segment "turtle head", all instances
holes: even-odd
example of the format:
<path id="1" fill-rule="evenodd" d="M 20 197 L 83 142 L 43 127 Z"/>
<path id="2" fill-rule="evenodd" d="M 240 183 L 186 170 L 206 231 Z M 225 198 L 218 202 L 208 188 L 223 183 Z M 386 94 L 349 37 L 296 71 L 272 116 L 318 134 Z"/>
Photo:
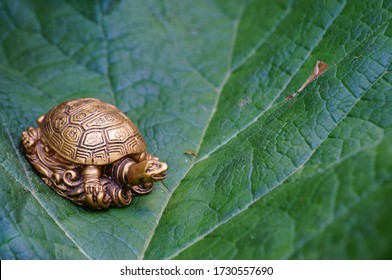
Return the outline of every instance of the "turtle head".
<path id="1" fill-rule="evenodd" d="M 168 170 L 168 166 L 166 163 L 156 160 L 145 160 L 139 163 L 135 163 L 129 166 L 126 171 L 126 174 L 128 185 L 134 186 L 135 185 L 144 185 L 149 183 L 153 183 L 164 179 L 168 176 L 164 173 Z"/>
<path id="2" fill-rule="evenodd" d="M 146 162 L 144 170 L 145 175 L 144 177 L 147 183 L 148 182 L 155 182 L 160 181 L 166 178 L 168 176 L 164 173 L 168 170 L 168 166 L 166 163 L 155 160 L 147 160 L 143 162 Z"/>

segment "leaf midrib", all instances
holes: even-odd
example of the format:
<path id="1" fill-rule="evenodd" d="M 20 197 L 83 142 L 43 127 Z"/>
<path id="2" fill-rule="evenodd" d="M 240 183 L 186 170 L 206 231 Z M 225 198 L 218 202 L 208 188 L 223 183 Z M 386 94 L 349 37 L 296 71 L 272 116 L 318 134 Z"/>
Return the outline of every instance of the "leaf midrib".
<path id="1" fill-rule="evenodd" d="M 248 58 L 241 60 L 241 63 L 232 68 L 233 53 L 238 33 L 238 27 L 247 4 L 243 4 L 239 10 L 237 17 L 233 22 L 233 31 L 231 43 L 230 54 L 228 61 L 228 65 L 226 73 L 217 89 L 217 96 L 209 118 L 203 130 L 199 144 L 196 150 L 196 155 L 201 147 L 206 133 L 213 118 L 216 112 L 222 92 L 227 82 L 230 78 L 233 72 L 238 69 L 256 54 L 258 49 L 259 49 L 267 42 L 267 38 L 271 36 L 288 16 L 292 10 L 291 6 L 287 8 L 284 14 L 274 28 L 264 36 L 266 39 L 260 39 L 257 44 L 256 49 L 252 48 L 245 57 Z M 298 72 L 314 50 L 318 45 L 334 21 L 341 14 L 346 4 L 345 0 L 340 9 L 331 20 L 323 31 L 319 39 L 317 40 L 304 59 L 302 64 L 298 66 L 294 73 L 283 86 L 282 90 L 278 92 L 268 106 L 249 123 L 237 132 L 228 137 L 229 138 L 200 159 L 193 159 L 192 163 L 186 171 L 175 188 L 169 193 L 160 213 L 159 212 L 158 221 L 161 218 L 166 207 L 169 202 L 172 195 L 195 164 L 207 159 L 210 155 L 236 137 L 240 133 L 250 126 L 263 116 L 267 112 L 271 109 L 276 101 L 285 89 L 292 79 Z M 145 253 L 149 246 L 152 238 L 155 232 L 159 222 L 151 232 L 144 247 L 141 252 L 140 259 L 144 258 Z M 218 223 L 216 227 L 213 227 L 213 230 L 223 224 L 249 207 L 254 201 L 222 223 Z M 170 259 L 177 255 L 189 246 L 166 258 Z M 208 231 L 202 238 L 210 233 Z M 248 54 L 252 52 L 252 56 Z"/>
<path id="2" fill-rule="evenodd" d="M 219 87 L 217 88 L 202 75 L 192 66 L 192 67 L 203 79 L 208 85 L 212 85 L 216 94 L 215 102 L 210 114 L 209 118 L 202 132 L 199 143 L 196 149 L 196 155 L 199 150 L 202 144 L 203 139 L 210 123 L 215 113 L 220 97 L 222 91 L 231 74 L 231 68 L 235 43 L 236 38 L 238 33 L 238 28 L 243 12 L 246 7 L 246 2 L 244 2 L 240 9 L 236 20 L 233 21 L 233 29 L 230 50 L 228 60 L 228 64 L 226 73 Z M 193 167 L 195 164 L 194 158 L 192 162 L 189 166 L 182 177 L 178 182 L 177 186 L 173 190 L 169 192 L 158 216 L 158 221 L 160 220 L 166 207 L 169 202 L 172 195 L 184 178 Z M 152 229 L 142 250 L 139 259 L 144 259 L 144 255 L 150 244 L 153 236 L 159 223 L 157 223 L 153 229 Z M 168 28 L 168 24 L 162 23 L 164 25 L 166 32 L 168 32 L 170 37 L 170 28 Z M 189 60 L 185 57 L 186 61 Z"/>

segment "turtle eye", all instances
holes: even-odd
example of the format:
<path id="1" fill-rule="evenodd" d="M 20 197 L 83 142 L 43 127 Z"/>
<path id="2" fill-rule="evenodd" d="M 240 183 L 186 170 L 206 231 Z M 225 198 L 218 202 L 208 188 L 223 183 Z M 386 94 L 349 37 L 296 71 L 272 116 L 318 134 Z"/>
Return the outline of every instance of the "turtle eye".
<path id="1" fill-rule="evenodd" d="M 155 164 L 153 161 L 149 161 L 147 165 L 146 166 L 146 171 L 149 172 L 154 168 Z"/>

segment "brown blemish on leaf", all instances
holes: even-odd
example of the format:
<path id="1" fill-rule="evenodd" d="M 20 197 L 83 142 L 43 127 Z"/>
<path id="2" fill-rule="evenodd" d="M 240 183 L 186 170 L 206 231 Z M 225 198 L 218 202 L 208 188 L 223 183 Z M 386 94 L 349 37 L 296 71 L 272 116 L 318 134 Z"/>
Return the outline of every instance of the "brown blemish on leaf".
<path id="1" fill-rule="evenodd" d="M 185 154 L 197 157 L 197 155 L 194 151 L 190 150 L 187 150 L 183 153 Z"/>
<path id="2" fill-rule="evenodd" d="M 293 98 L 298 94 L 296 93 L 292 93 L 294 94 L 291 94 L 285 98 L 285 100 L 289 100 Z"/>
<path id="3" fill-rule="evenodd" d="M 329 68 L 328 64 L 324 62 L 320 61 L 317 61 L 312 73 L 308 78 L 297 91 L 296 93 L 291 94 L 285 98 L 285 100 L 289 100 L 293 98 L 299 93 L 310 83 L 314 80 L 316 79 Z"/>
<path id="4" fill-rule="evenodd" d="M 329 65 L 324 62 L 318 61 L 317 60 L 316 65 L 313 70 L 313 72 L 305 82 L 300 88 L 297 92 L 301 92 L 308 84 L 317 78 L 324 72 L 328 69 Z"/>

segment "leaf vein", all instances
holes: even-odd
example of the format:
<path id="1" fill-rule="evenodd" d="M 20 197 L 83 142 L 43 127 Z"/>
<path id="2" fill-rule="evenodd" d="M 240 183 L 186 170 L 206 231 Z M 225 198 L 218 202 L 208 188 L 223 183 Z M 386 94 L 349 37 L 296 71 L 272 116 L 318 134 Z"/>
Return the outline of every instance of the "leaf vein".
<path id="1" fill-rule="evenodd" d="M 350 207 L 346 209 L 346 210 L 334 215 L 331 219 L 322 224 L 319 231 L 301 242 L 300 245 L 295 247 L 293 251 L 289 252 L 286 256 L 283 257 L 283 259 L 288 259 L 292 257 L 293 255 L 307 244 L 313 240 L 320 234 L 323 232 L 336 221 L 349 213 L 362 201 L 369 197 L 370 195 L 375 193 L 381 189 L 379 188 L 374 188 L 374 189 L 366 193 L 365 193 L 361 196 L 359 196 L 359 199 Z M 379 140 L 378 144 L 371 147 L 366 147 L 368 148 L 358 150 L 357 152 L 350 155 L 342 160 L 338 161 L 334 164 L 329 166 L 325 170 L 332 168 L 336 165 L 347 160 L 361 152 L 371 149 L 372 149 L 383 142 Z M 313 177 L 313 174 L 312 176 L 309 177 Z M 336 202 L 336 197 L 335 200 Z"/>
<path id="2" fill-rule="evenodd" d="M 282 88 L 275 96 L 273 100 L 269 103 L 267 107 L 258 114 L 247 124 L 240 129 L 234 134 L 227 137 L 227 139 L 218 145 L 209 152 L 202 157 L 201 157 L 195 162 L 200 162 L 204 160 L 220 148 L 229 142 L 233 139 L 240 133 L 250 126 L 262 117 L 267 112 L 271 109 L 280 104 L 280 103 L 274 104 L 280 96 L 287 87 L 294 77 L 299 71 L 305 63 L 310 56 L 313 51 L 318 45 L 332 24 L 341 13 L 345 5 L 343 5 L 339 11 L 331 20 L 323 31 L 319 39 L 315 43 L 304 58 L 301 64 L 296 68 L 294 72 L 287 81 L 283 84 Z M 343 3 L 346 4 L 346 2 Z"/>
<path id="3" fill-rule="evenodd" d="M 291 1 L 288 5 L 287 3 L 286 9 L 281 17 L 276 23 L 274 26 L 272 26 L 266 36 L 262 36 L 255 46 L 238 62 L 232 67 L 232 72 L 233 72 L 239 68 L 255 55 L 259 49 L 267 42 L 269 37 L 273 34 L 286 18 L 287 18 L 291 11 L 293 2 Z"/>
<path id="4" fill-rule="evenodd" d="M 56 49 L 63 55 L 71 61 L 75 62 L 78 65 L 82 67 L 87 71 L 101 75 L 102 73 L 93 68 L 90 68 L 86 65 L 77 60 L 71 55 L 67 53 L 67 52 L 54 42 L 47 36 L 45 34 L 41 29 L 40 32 L 38 32 L 30 30 L 26 30 L 19 26 L 11 14 L 7 6 L 5 4 L 5 8 L 4 10 L 6 14 L 13 23 L 14 24 L 14 28 L 18 29 L 23 32 L 34 34 L 40 36 L 44 41 L 48 43 L 48 45 L 52 46 Z M 8 34 L 7 38 L 13 34 L 11 33 L 9 34 Z M 5 38 L 4 40 L 3 38 L 3 46 L 4 44 Z M 40 21 L 40 18 L 38 18 L 38 21 Z M 8 60 L 6 56 L 4 57 Z M 39 23 L 42 24 L 42 22 Z"/>
<path id="5" fill-rule="evenodd" d="M 104 13 L 102 9 L 102 6 L 98 5 L 97 6 L 97 16 L 99 23 L 99 27 L 103 40 L 104 49 L 106 65 L 105 76 L 106 76 L 113 105 L 117 106 L 114 83 L 111 74 L 110 49 L 109 51 L 109 39 L 108 34 L 107 27 L 105 27 Z"/>
<path id="6" fill-rule="evenodd" d="M 192 72 L 193 73 L 201 79 L 204 83 L 210 87 L 216 92 L 218 91 L 217 86 L 212 83 L 207 77 L 198 70 L 196 66 L 192 63 L 184 52 L 180 50 L 183 49 L 179 46 L 177 37 L 176 37 L 174 32 L 167 21 L 168 20 L 165 20 L 164 16 L 155 12 L 153 8 L 152 8 L 150 4 L 148 7 L 152 15 L 157 19 L 159 23 L 167 34 L 171 42 L 181 55 L 181 57 L 183 60 L 188 66 Z"/>
<path id="7" fill-rule="evenodd" d="M 231 48 L 226 75 L 223 80 L 220 87 L 217 90 L 217 95 L 214 107 L 212 111 L 205 127 L 204 128 L 200 141 L 196 150 L 196 155 L 199 150 L 203 139 L 210 122 L 215 112 L 217 103 L 221 92 L 225 83 L 230 76 L 230 70 L 233 50 L 235 42 L 236 35 L 238 31 L 238 25 L 244 9 L 246 6 L 246 2 L 242 7 L 239 12 L 238 18 L 233 22 L 233 32 L 231 44 Z M 147 249 L 158 225 L 158 223 L 148 237 L 144 247 L 142 250 L 142 253 L 139 258 L 143 260 L 145 252 Z M 169 192 L 169 194 L 164 202 L 162 209 L 158 216 L 159 220 L 163 214 L 164 210 L 169 202 L 171 196 L 174 191 L 173 192 Z M 168 34 L 172 37 L 172 33 L 169 27 L 158 17 L 158 18 Z M 184 173 L 184 175 L 179 181 L 178 186 L 189 171 L 194 165 L 195 161 L 193 158 L 193 163 L 189 167 Z"/>

